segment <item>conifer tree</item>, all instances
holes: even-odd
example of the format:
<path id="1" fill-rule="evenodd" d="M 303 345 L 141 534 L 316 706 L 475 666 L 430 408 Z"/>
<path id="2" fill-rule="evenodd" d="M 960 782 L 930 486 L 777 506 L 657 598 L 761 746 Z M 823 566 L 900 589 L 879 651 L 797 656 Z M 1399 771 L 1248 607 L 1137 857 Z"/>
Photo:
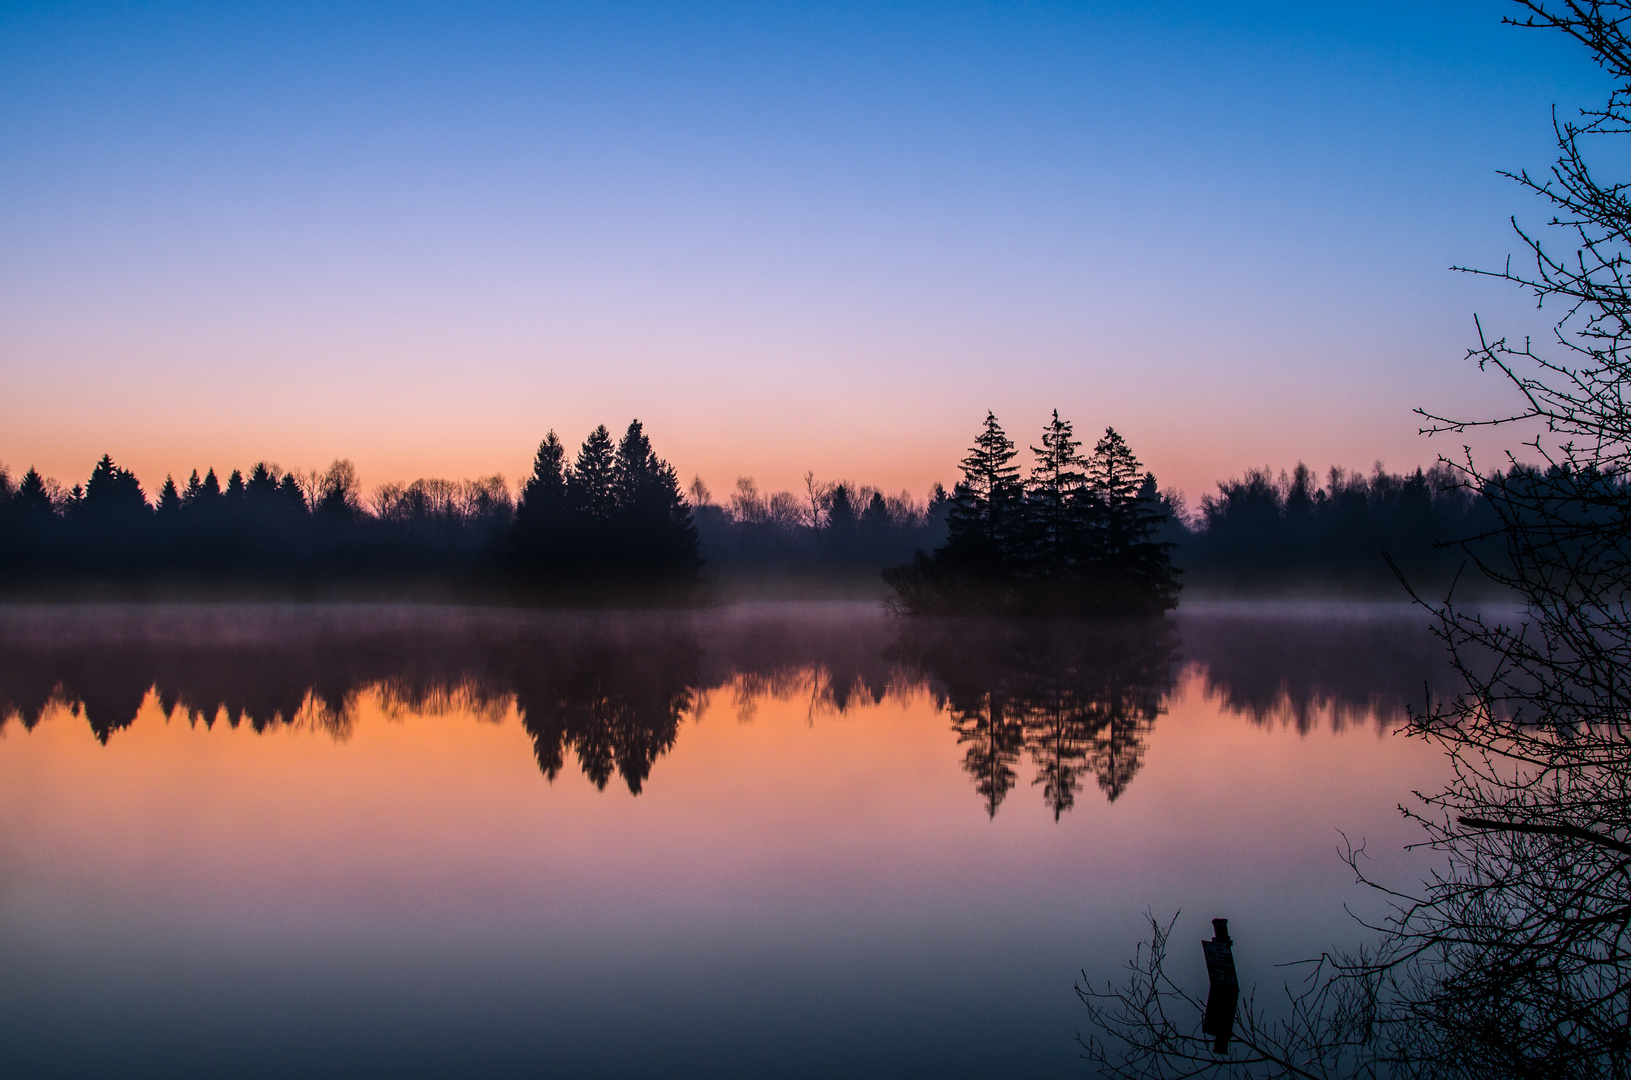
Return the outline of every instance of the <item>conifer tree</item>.
<path id="1" fill-rule="evenodd" d="M 250 499 L 258 504 L 268 504 L 277 491 L 278 480 L 266 462 L 259 462 L 253 467 L 245 484 L 245 493 Z"/>
<path id="2" fill-rule="evenodd" d="M 183 494 L 183 505 L 196 517 L 205 522 L 215 522 L 221 509 L 223 494 L 217 477 L 214 470 L 210 467 L 201 482 L 195 469 L 192 474 L 187 487 Z M 193 526 L 209 528 L 213 525 Z"/>
<path id="3" fill-rule="evenodd" d="M 1170 544 L 1155 540 L 1165 516 L 1154 476 L 1145 470 L 1121 435 L 1108 427 L 1086 463 L 1086 489 L 1098 508 L 1099 518 L 1090 548 L 1089 563 L 1102 589 L 1119 596 L 1115 603 L 1120 607 L 1158 611 L 1175 606 L 1178 588 L 1170 560 Z"/>
<path id="4" fill-rule="evenodd" d="M 1022 496 L 1017 466 L 1012 463 L 1017 451 L 990 410 L 968 456 L 960 462 L 965 479 L 955 486 L 948 518 L 948 552 L 958 564 L 989 572 L 997 570 L 1009 561 L 1019 524 Z"/>
<path id="5" fill-rule="evenodd" d="M 686 503 L 674 469 L 655 454 L 639 420 L 633 420 L 619 442 L 613 462 L 611 487 L 614 501 L 614 522 L 617 536 L 613 546 L 629 570 L 642 575 L 690 575 L 700 564 L 690 506 Z"/>
<path id="6" fill-rule="evenodd" d="M 1083 520 L 1082 491 L 1085 478 L 1079 453 L 1080 441 L 1074 438 L 1073 426 L 1054 410 L 1051 421 L 1043 431 L 1041 447 L 1030 447 L 1036 458 L 1031 474 L 1026 509 L 1030 533 L 1028 547 L 1032 572 L 1046 576 L 1057 576 L 1066 572 L 1077 562 L 1086 524 Z"/>
<path id="7" fill-rule="evenodd" d="M 54 514 L 55 508 L 50 492 L 43 478 L 32 466 L 25 474 L 12 497 L 12 507 L 19 514 L 37 520 L 49 517 Z"/>
<path id="8" fill-rule="evenodd" d="M 167 517 L 172 516 L 181 510 L 182 504 L 181 498 L 172 476 L 167 475 L 158 499 L 157 510 L 160 514 Z"/>
<path id="9" fill-rule="evenodd" d="M 664 510 L 665 520 L 658 567 L 664 575 L 681 582 L 693 580 L 703 564 L 700 554 L 699 541 L 692 510 L 681 489 L 677 472 L 670 463 L 654 458 L 658 467 L 653 493 L 653 505 Z"/>
<path id="10" fill-rule="evenodd" d="M 277 490 L 279 503 L 285 513 L 304 515 L 308 509 L 304 493 L 300 489 L 299 482 L 292 473 L 285 473 L 278 485 Z"/>
<path id="11" fill-rule="evenodd" d="M 516 509 L 512 535 L 514 552 L 525 568 L 534 573 L 544 570 L 550 561 L 559 557 L 568 506 L 568 497 L 564 447 L 554 431 L 550 430 L 537 449 L 532 472 L 524 483 Z"/>
<path id="12" fill-rule="evenodd" d="M 634 419 L 618 443 L 613 462 L 611 485 L 614 505 L 619 514 L 627 518 L 637 518 L 649 509 L 657 478 L 658 466 L 655 454 L 639 420 Z"/>
<path id="13" fill-rule="evenodd" d="M 591 524 L 602 524 L 610 518 L 615 504 L 613 481 L 615 462 L 615 450 L 607 428 L 599 424 L 585 440 L 567 480 L 569 504 L 573 512 Z"/>
<path id="14" fill-rule="evenodd" d="M 149 508 L 139 482 L 134 474 L 115 465 L 106 453 L 98 462 L 85 486 L 83 504 L 86 510 L 100 514 L 127 515 L 147 511 Z"/>
<path id="15" fill-rule="evenodd" d="M 889 507 L 882 493 L 875 490 L 860 516 L 860 525 L 862 532 L 872 537 L 881 534 L 891 523 Z"/>

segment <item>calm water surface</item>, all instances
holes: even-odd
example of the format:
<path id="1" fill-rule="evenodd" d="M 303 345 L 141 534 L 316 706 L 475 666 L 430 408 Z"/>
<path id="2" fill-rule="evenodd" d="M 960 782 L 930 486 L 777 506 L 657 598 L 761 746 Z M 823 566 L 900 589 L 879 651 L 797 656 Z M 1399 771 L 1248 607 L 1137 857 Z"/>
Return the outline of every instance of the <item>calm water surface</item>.
<path id="1" fill-rule="evenodd" d="M 1088 1075 L 1073 1039 L 1082 1019 L 1072 982 L 1113 977 L 1145 930 L 1140 913 L 1181 911 L 1177 970 L 1205 986 L 1197 940 L 1228 916 L 1245 979 L 1281 980 L 1273 966 L 1359 939 L 1342 906 L 1375 910 L 1337 855 L 1341 831 L 1368 842 L 1375 872 L 1409 883 L 1424 865 L 1398 849 L 1416 837 L 1395 806 L 1443 776 L 1431 748 L 1390 734 L 1404 707 L 1448 682 L 1436 644 L 1407 610 L 1383 607 L 1193 607 L 1159 627 L 896 622 L 863 605 L 771 605 L 688 616 L 569 616 L 411 608 L 0 608 L 0 1052 L 11 1075 L 30 1076 L 901 1076 Z"/>

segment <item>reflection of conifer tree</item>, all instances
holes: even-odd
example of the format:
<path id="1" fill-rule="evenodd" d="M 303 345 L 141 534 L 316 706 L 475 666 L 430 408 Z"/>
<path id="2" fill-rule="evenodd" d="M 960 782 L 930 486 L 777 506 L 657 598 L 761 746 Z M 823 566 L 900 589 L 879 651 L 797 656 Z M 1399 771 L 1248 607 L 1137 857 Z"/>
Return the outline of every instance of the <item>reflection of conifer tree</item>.
<path id="1" fill-rule="evenodd" d="M 33 731 L 58 695 L 61 673 L 57 665 L 40 662 L 39 656 L 8 648 L 0 650 L 0 714 L 17 715 L 26 730 Z"/>
<path id="2" fill-rule="evenodd" d="M 542 773 L 552 781 L 561 772 L 568 752 L 575 755 L 584 774 L 600 789 L 617 773 L 634 793 L 639 794 L 656 760 L 673 746 L 681 719 L 694 706 L 699 650 L 691 633 L 667 629 L 621 639 L 602 632 L 552 640 L 533 665 L 516 675 L 516 701 Z"/>
<path id="3" fill-rule="evenodd" d="M 134 722 L 152 685 L 149 670 L 139 657 L 99 658 L 78 676 L 65 681 L 66 696 L 71 700 L 77 699 L 81 712 L 98 741 L 105 745 L 113 733 L 128 727 Z"/>
<path id="4" fill-rule="evenodd" d="M 950 699 L 948 706 L 959 744 L 967 744 L 963 767 L 974 777 L 976 790 L 983 800 L 989 817 L 993 818 L 999 806 L 1016 782 L 1016 765 L 1025 745 L 1024 723 L 1008 709 L 1000 690 L 979 695 L 972 703 L 962 699 Z"/>
<path id="5" fill-rule="evenodd" d="M 1108 800 L 1112 802 L 1122 794 L 1142 764 L 1147 735 L 1163 708 L 1163 697 L 1170 684 L 1169 657 L 1138 638 L 1118 638 L 1102 642 L 1107 654 L 1099 671 L 1100 683 L 1083 727 L 1088 732 L 1087 763 Z M 1164 675 L 1168 680 L 1164 687 L 1161 681 Z"/>
<path id="6" fill-rule="evenodd" d="M 1038 703 L 1027 720 L 1026 740 L 1038 769 L 1037 779 L 1033 783 L 1043 786 L 1044 801 L 1053 811 L 1056 821 L 1073 806 L 1076 793 L 1080 790 L 1080 776 L 1089 753 L 1090 727 L 1080 702 L 1057 684 L 1051 694 Z"/>

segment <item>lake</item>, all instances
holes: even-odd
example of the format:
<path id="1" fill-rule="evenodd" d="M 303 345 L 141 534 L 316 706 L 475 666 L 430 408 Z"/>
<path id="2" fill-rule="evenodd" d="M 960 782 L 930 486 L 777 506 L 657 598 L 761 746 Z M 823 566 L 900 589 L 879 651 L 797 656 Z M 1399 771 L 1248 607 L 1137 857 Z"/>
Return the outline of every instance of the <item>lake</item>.
<path id="1" fill-rule="evenodd" d="M 1142 913 L 1181 914 L 1172 970 L 1204 993 L 1201 949 L 1213 916 L 1228 917 L 1243 981 L 1279 986 L 1284 964 L 1362 939 L 1349 913 L 1380 910 L 1338 856 L 1344 835 L 1366 843 L 1373 874 L 1409 886 L 1428 866 L 1397 806 L 1445 779 L 1439 754 L 1394 732 L 1407 707 L 1455 687 L 1420 614 L 1396 605 L 1193 605 L 1157 625 L 892 620 L 873 605 L 781 603 L 686 614 L 563 614 L 408 606 L 12 606 L 0 614 L 0 1051 L 16 1076 L 1083 1076 L 1075 982 L 1113 978 L 1148 931 Z"/>

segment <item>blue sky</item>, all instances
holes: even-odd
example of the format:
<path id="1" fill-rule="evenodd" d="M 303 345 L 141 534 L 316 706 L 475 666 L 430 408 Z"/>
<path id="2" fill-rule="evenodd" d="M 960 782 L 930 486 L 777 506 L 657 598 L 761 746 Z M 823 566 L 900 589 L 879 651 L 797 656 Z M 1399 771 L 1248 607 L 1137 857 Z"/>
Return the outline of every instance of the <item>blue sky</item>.
<path id="1" fill-rule="evenodd" d="M 1170 4 L 896 5 L 5 5 L 0 19 L 0 461 L 78 480 L 105 450 L 156 486 L 163 473 L 271 459 L 296 467 L 353 457 L 368 484 L 425 475 L 519 474 L 546 427 L 575 443 L 594 423 L 642 418 L 664 454 L 720 491 L 740 474 L 791 487 L 806 470 L 899 489 L 947 479 L 988 407 L 1026 442 L 1055 406 L 1088 434 L 1114 423 L 1161 478 L 1191 493 L 1252 465 L 1413 465 L 1455 448 L 1416 437 L 1415 405 L 1478 413 L 1499 407 L 1499 388 L 1463 360 L 1475 311 L 1497 329 L 1539 326 L 1519 292 L 1448 272 L 1451 264 L 1498 265 L 1514 247 L 1506 218 L 1544 221 L 1544 208 L 1496 171 L 1549 164 L 1551 106 L 1571 110 L 1602 96 L 1606 81 L 1579 49 L 1554 36 L 1501 27 L 1509 3 L 1415 5 Z"/>

